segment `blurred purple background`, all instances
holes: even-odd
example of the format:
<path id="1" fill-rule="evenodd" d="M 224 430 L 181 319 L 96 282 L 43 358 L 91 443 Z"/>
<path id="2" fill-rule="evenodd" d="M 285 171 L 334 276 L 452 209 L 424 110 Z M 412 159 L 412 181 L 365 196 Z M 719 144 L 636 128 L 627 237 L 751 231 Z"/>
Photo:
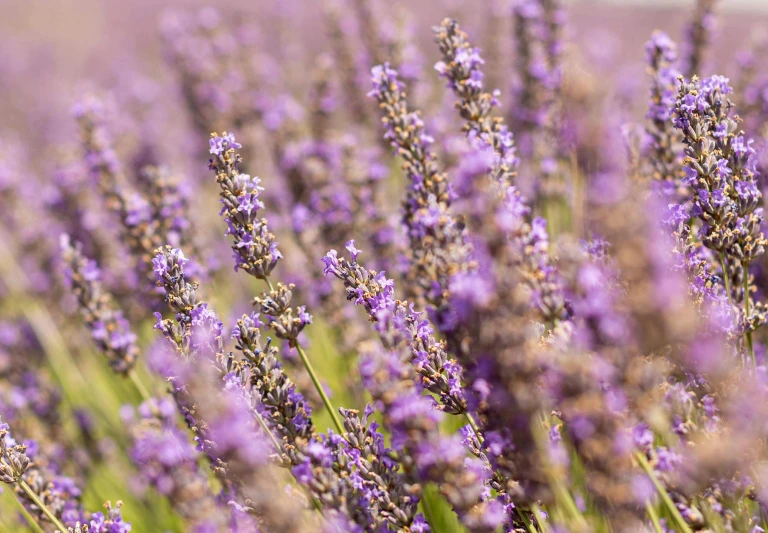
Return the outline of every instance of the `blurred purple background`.
<path id="1" fill-rule="evenodd" d="M 121 85 L 121 80 L 135 80 L 137 75 L 161 82 L 168 81 L 163 62 L 159 27 L 164 13 L 170 10 L 195 10 L 212 3 L 201 0 L 130 0 L 33 0 L 18 2 L 3 0 L 0 4 L 0 46 L 3 52 L 0 63 L 0 111 L 3 117 L 0 131 L 10 129 L 23 134 L 30 128 L 51 140 L 68 134 L 67 126 L 53 127 L 59 117 L 69 123 L 67 112 L 72 103 L 89 87 Z M 694 1 L 644 1 L 612 0 L 599 2 L 576 1 L 569 4 L 571 56 L 581 59 L 581 63 L 571 61 L 568 68 L 578 68 L 580 63 L 601 76 L 617 76 L 619 84 L 644 84 L 643 45 L 654 29 L 662 29 L 678 40 Z M 285 24 L 268 41 L 283 49 L 308 39 L 317 41 L 317 48 L 301 47 L 299 54 L 327 49 L 318 3 L 311 0 L 251 1 L 233 0 L 218 8 L 234 9 L 258 18 L 283 20 Z M 768 0 L 726 0 L 721 3 L 720 33 L 714 47 L 712 58 L 717 71 L 729 75 L 735 66 L 734 53 L 745 46 L 752 31 L 768 22 Z M 470 2 L 455 0 L 402 1 L 415 16 L 415 35 L 436 58 L 437 49 L 428 45 L 432 38 L 431 27 L 447 15 L 456 17 L 468 31 L 482 43 L 484 14 L 497 3 L 493 0 Z"/>

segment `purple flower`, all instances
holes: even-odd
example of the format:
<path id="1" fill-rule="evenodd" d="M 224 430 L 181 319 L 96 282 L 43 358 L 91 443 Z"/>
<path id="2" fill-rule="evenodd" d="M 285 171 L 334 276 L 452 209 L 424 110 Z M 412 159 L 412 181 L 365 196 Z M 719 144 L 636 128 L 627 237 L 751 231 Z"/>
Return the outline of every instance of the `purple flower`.
<path id="1" fill-rule="evenodd" d="M 221 136 L 212 136 L 209 140 L 210 150 L 210 154 L 217 156 L 220 156 L 230 149 L 238 149 L 242 148 L 241 144 L 237 143 L 233 134 L 224 132 Z"/>
<path id="2" fill-rule="evenodd" d="M 373 88 L 368 94 L 368 96 L 374 96 L 378 93 L 389 91 L 393 87 L 400 89 L 404 86 L 399 80 L 397 71 L 391 68 L 388 62 L 384 64 L 374 66 L 371 70 L 371 77 Z"/>
<path id="3" fill-rule="evenodd" d="M 350 240 L 346 243 L 345 248 L 349 251 L 353 261 L 356 262 L 358 256 L 361 252 L 355 246 L 355 242 L 354 240 Z"/>

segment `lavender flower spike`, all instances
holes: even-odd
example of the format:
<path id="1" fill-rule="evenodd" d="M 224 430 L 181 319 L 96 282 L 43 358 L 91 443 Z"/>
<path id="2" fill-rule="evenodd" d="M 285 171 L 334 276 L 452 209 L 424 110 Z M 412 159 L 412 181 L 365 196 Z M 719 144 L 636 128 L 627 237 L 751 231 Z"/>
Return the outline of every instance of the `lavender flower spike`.
<path id="1" fill-rule="evenodd" d="M 446 176 L 438 170 L 434 154 L 429 150 L 433 139 L 424 132 L 424 125 L 417 112 L 409 112 L 407 102 L 396 72 L 386 65 L 372 68 L 374 88 L 369 94 L 378 100 L 383 115 L 382 120 L 386 128 L 385 138 L 390 140 L 403 162 L 403 168 L 410 182 L 406 194 L 403 219 L 410 241 L 409 253 L 408 290 L 420 304 L 427 302 L 441 311 L 440 315 L 448 315 L 450 310 L 445 309 L 445 301 L 448 275 L 452 272 L 471 269 L 471 246 L 466 243 L 463 225 L 449 210 L 454 194 L 448 184 Z M 443 328 L 442 322 L 438 327 Z"/>
<path id="2" fill-rule="evenodd" d="M 268 277 L 282 255 L 277 248 L 275 237 L 268 229 L 267 219 L 256 219 L 257 211 L 264 207 L 259 198 L 259 179 L 240 173 L 239 168 L 242 157 L 234 151 L 242 146 L 235 141 L 234 135 L 225 133 L 221 136 L 215 133 L 210 138 L 210 152 L 214 156 L 209 163 L 209 168 L 214 171 L 221 190 L 219 199 L 223 205 L 221 212 L 228 225 L 227 233 L 234 236 L 233 250 L 236 263 L 235 269 L 242 268 L 255 277 L 264 281 L 270 289 L 254 299 L 254 304 L 269 318 L 269 326 L 278 337 L 288 341 L 290 347 L 295 347 L 338 431 L 343 431 L 342 425 L 306 354 L 298 342 L 298 337 L 308 323 L 312 323 L 312 317 L 303 305 L 295 309 L 290 306 L 294 286 L 280 283 L 274 286 Z"/>
<path id="3" fill-rule="evenodd" d="M 210 140 L 210 152 L 212 156 L 208 167 L 216 172 L 216 179 L 221 188 L 221 202 L 223 206 L 221 212 L 224 217 L 228 227 L 226 234 L 232 235 L 234 241 L 232 247 L 236 263 L 235 270 L 240 268 L 259 279 L 267 279 L 281 257 L 275 237 L 269 230 L 266 219 L 258 218 L 259 210 L 265 206 L 259 199 L 262 189 L 259 178 L 240 173 L 239 165 L 242 160 L 241 156 L 234 151 L 242 146 L 236 142 L 233 134 L 224 132 L 221 137 L 213 133 Z"/>
<path id="4" fill-rule="evenodd" d="M 95 262 L 85 257 L 78 243 L 72 244 L 68 236 L 62 235 L 61 240 L 62 257 L 67 266 L 65 276 L 77 300 L 84 319 L 91 332 L 91 337 L 108 359 L 111 367 L 120 374 L 128 374 L 135 365 L 139 352 L 136 342 L 136 338 L 122 312 L 112 304 L 110 295 L 103 291 L 100 280 L 101 273 Z"/>
<path id="5" fill-rule="evenodd" d="M 458 415 L 467 413 L 467 401 L 463 390 L 461 366 L 447 353 L 444 341 L 437 340 L 429 320 L 420 318 L 421 313 L 415 311 L 412 304 L 395 299 L 394 281 L 386 277 L 384 272 L 369 271 L 357 262 L 357 255 L 361 252 L 354 247 L 354 241 L 350 241 L 347 246 L 353 261 L 338 256 L 336 250 L 331 250 L 323 259 L 326 274 L 332 274 L 341 280 L 344 284 L 348 299 L 365 308 L 371 319 L 377 322 L 376 327 L 388 349 L 407 344 L 420 386 L 436 395 L 439 410 Z M 399 327 L 387 328 L 388 323 L 395 323 Z"/>
<path id="6" fill-rule="evenodd" d="M 441 77 L 447 79 L 447 85 L 459 99 L 455 105 L 465 122 L 462 128 L 472 140 L 476 139 L 492 148 L 499 156 L 493 167 L 493 176 L 501 184 L 507 186 L 512 185 L 519 162 L 516 156 L 513 135 L 505 124 L 503 118 L 492 115 L 494 109 L 500 105 L 498 98 L 499 90 L 489 93 L 484 90 L 483 83 L 484 76 L 480 68 L 483 63 L 479 49 L 471 47 L 466 33 L 462 31 L 456 21 L 446 18 L 439 26 L 434 28 L 436 39 L 443 57 L 435 66 Z"/>
<path id="7" fill-rule="evenodd" d="M 9 436 L 9 426 L 0 420 L 0 482 L 8 484 L 13 484 L 18 482 L 26 471 L 30 464 L 30 460 L 26 453 L 27 446 L 21 444 L 16 444 L 14 440 L 9 446 L 9 441 L 12 441 Z"/>
<path id="8" fill-rule="evenodd" d="M 344 281 L 348 299 L 364 307 L 372 319 L 382 341 L 383 348 L 371 349 L 361 368 L 364 382 L 385 415 L 385 423 L 392 433 L 394 447 L 402 448 L 405 455 L 401 461 L 412 482 L 429 480 L 438 482 L 464 524 L 470 531 L 491 531 L 504 518 L 496 513 L 495 503 L 479 503 L 484 481 L 491 475 L 483 462 L 473 458 L 466 469 L 458 464 L 464 461 L 464 447 L 460 439 L 442 438 L 435 434 L 440 415 L 419 390 L 421 386 L 437 395 L 440 410 L 456 414 L 468 412 L 461 384 L 461 367 L 454 361 L 449 359 L 442 344 L 434 341 L 428 321 L 420 321 L 412 305 L 395 299 L 393 282 L 383 274 L 367 270 L 355 262 L 359 252 L 351 241 L 347 247 L 354 259 L 350 262 L 332 249 L 323 259 L 325 271 Z M 402 353 L 404 348 L 408 348 L 411 365 L 407 365 Z"/>
<path id="9" fill-rule="evenodd" d="M 646 131 L 650 141 L 648 152 L 651 178 L 655 180 L 666 181 L 678 187 L 684 175 L 679 155 L 681 151 L 680 133 L 674 130 L 671 120 L 676 94 L 676 81 L 679 74 L 677 67 L 677 51 L 675 43 L 663 32 L 655 31 L 646 45 L 646 60 L 652 80 L 649 105 L 646 117 L 648 121 Z"/>
<path id="10" fill-rule="evenodd" d="M 258 279 L 266 281 L 269 291 L 254 299 L 254 303 L 269 319 L 269 325 L 278 337 L 287 340 L 292 347 L 297 346 L 297 338 L 307 324 L 312 323 L 312 318 L 303 305 L 295 309 L 290 306 L 294 286 L 277 283 L 274 287 L 268 277 L 282 256 L 274 236 L 269 230 L 266 219 L 257 217 L 258 211 L 265 206 L 258 197 L 263 188 L 259 186 L 260 180 L 241 173 L 238 168 L 242 158 L 235 150 L 241 147 L 232 134 L 225 133 L 220 137 L 213 133 L 210 140 L 211 152 L 214 156 L 210 161 L 209 168 L 216 172 L 216 179 L 220 186 L 220 201 L 223 206 L 221 212 L 228 226 L 227 234 L 233 235 L 234 241 L 232 246 L 236 263 L 235 269 L 241 268 Z"/>
<path id="11" fill-rule="evenodd" d="M 371 68 L 373 89 L 367 94 L 376 99 L 382 112 L 382 121 L 386 129 L 385 138 L 390 141 L 396 152 L 403 160 L 403 169 L 410 180 L 405 203 L 404 222 L 411 236 L 417 238 L 420 230 L 414 222 L 417 211 L 428 206 L 432 197 L 437 205 L 450 205 L 451 195 L 446 176 L 440 172 L 435 162 L 435 155 L 429 150 L 433 140 L 424 130 L 424 123 L 417 112 L 409 112 L 403 83 L 399 81 L 397 72 L 386 63 Z"/>
<path id="12" fill-rule="evenodd" d="M 549 254 L 549 238 L 545 218 L 531 218 L 531 209 L 512 183 L 518 163 L 512 138 L 501 118 L 491 116 L 492 109 L 499 104 L 495 96 L 483 91 L 483 77 L 480 67 L 483 63 L 478 50 L 469 44 L 466 33 L 460 30 L 456 22 L 446 18 L 440 27 L 435 28 L 436 38 L 444 58 L 435 68 L 448 80 L 448 85 L 459 99 L 457 106 L 466 122 L 463 128 L 471 142 L 486 145 L 494 150 L 494 155 L 487 170 L 493 179 L 494 191 L 505 207 L 506 230 L 510 241 L 518 250 L 518 266 L 531 290 L 537 307 L 541 310 L 543 321 L 555 325 L 568 319 L 568 310 L 556 272 Z"/>
<path id="13" fill-rule="evenodd" d="M 675 125 L 682 133 L 685 146 L 686 184 L 691 187 L 693 195 L 690 216 L 699 218 L 703 224 L 701 242 L 720 258 L 727 298 L 734 304 L 743 304 L 744 310 L 738 329 L 745 333 L 750 357 L 755 360 L 751 336 L 752 331 L 766 323 L 766 312 L 762 305 L 753 307 L 750 296 L 752 289 L 748 266 L 756 258 L 763 254 L 768 243 L 762 229 L 764 218 L 761 192 L 757 185 L 757 159 L 752 139 L 746 139 L 736 120 L 730 117 L 731 103 L 726 96 L 732 92 L 726 77 L 713 76 L 700 81 L 695 76 L 690 84 L 681 81 L 675 107 Z"/>
<path id="14" fill-rule="evenodd" d="M 222 339 L 223 325 L 205 303 L 197 301 L 196 286 L 186 281 L 183 265 L 188 261 L 180 250 L 168 247 L 157 250 L 157 254 L 152 261 L 154 274 L 157 280 L 157 285 L 163 288 L 169 308 L 176 313 L 176 320 L 164 319 L 158 311 L 154 314 L 157 319 L 155 329 L 160 330 L 183 360 L 207 359 L 215 367 L 227 371 Z M 198 410 L 185 388 L 184 383 L 175 376 L 168 374 L 168 379 L 171 384 L 171 391 L 188 427 L 195 433 L 198 449 L 204 453 L 210 464 L 212 471 L 221 478 L 226 487 L 229 483 L 226 473 L 227 466 L 216 453 L 208 425 L 198 414 Z"/>

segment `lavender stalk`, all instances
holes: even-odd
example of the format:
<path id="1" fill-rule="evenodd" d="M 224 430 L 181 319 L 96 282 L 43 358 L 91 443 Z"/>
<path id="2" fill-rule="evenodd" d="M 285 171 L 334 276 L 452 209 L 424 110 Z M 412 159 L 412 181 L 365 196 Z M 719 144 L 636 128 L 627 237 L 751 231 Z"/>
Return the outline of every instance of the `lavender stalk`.
<path id="1" fill-rule="evenodd" d="M 765 314 L 761 307 L 751 308 L 751 286 L 749 268 L 751 261 L 764 253 L 767 241 L 762 231 L 763 210 L 760 206 L 762 194 L 755 184 L 758 173 L 752 139 L 746 139 L 743 132 L 738 130 L 738 122 L 730 117 L 731 104 L 727 97 L 732 91 L 726 78 L 714 76 L 701 81 L 695 78 L 689 83 L 681 81 L 675 107 L 675 125 L 682 133 L 685 146 L 686 183 L 691 187 L 693 195 L 690 215 L 699 218 L 703 224 L 702 243 L 720 257 L 727 296 L 732 305 L 743 305 L 744 311 L 738 315 L 737 331 L 746 341 L 745 352 L 755 365 L 752 332 L 765 323 Z"/>
<path id="2" fill-rule="evenodd" d="M 221 137 L 214 133 L 210 141 L 210 152 L 213 156 L 208 167 L 216 173 L 216 179 L 221 188 L 222 213 L 228 226 L 227 233 L 233 237 L 233 249 L 236 269 L 241 269 L 267 284 L 269 291 L 254 299 L 254 303 L 269 319 L 269 325 L 278 337 L 287 340 L 290 346 L 296 348 L 316 388 L 338 431 L 343 433 L 343 426 L 314 369 L 297 338 L 306 325 L 313 321 L 303 305 L 295 309 L 290 306 L 293 287 L 279 283 L 274 287 L 269 276 L 282 256 L 274 236 L 269 229 L 266 219 L 256 218 L 264 205 L 258 197 L 262 189 L 259 179 L 240 172 L 239 166 L 243 158 L 234 151 L 241 147 L 232 134 L 224 133 Z"/>

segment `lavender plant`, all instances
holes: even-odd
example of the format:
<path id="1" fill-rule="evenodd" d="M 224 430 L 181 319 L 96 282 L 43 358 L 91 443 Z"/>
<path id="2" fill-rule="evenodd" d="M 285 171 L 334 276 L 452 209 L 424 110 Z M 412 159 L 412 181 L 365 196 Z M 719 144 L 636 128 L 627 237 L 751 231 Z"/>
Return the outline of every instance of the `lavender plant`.
<path id="1" fill-rule="evenodd" d="M 510 235 L 519 247 L 519 259 L 520 267 L 531 287 L 545 322 L 555 325 L 567 317 L 567 307 L 557 286 L 558 281 L 548 253 L 548 238 L 545 219 L 538 217 L 530 220 L 530 208 L 513 183 L 518 162 L 512 135 L 505 125 L 503 119 L 492 115 L 493 109 L 499 106 L 497 91 L 491 94 L 483 90 L 483 74 L 480 68 L 483 62 L 478 50 L 472 48 L 465 33 L 461 31 L 456 22 L 446 19 L 439 28 L 435 28 L 436 38 L 444 58 L 435 68 L 448 80 L 448 85 L 459 99 L 456 106 L 465 122 L 463 126 L 471 142 L 485 143 L 492 148 L 495 155 L 490 161 L 487 171 L 494 180 L 494 186 L 509 207 L 511 230 Z"/>
<path id="2" fill-rule="evenodd" d="M 61 237 L 62 258 L 67 266 L 66 274 L 67 280 L 76 298 L 84 320 L 91 332 L 91 337 L 107 358 L 110 365 L 116 372 L 126 375 L 132 370 L 138 357 L 138 348 L 136 344 L 136 337 L 122 313 L 112 302 L 111 295 L 103 290 L 100 280 L 101 272 L 95 261 L 84 258 L 80 244 L 71 242 L 67 235 Z"/>
<path id="3" fill-rule="evenodd" d="M 338 434 L 318 435 L 311 420 L 311 409 L 286 375 L 276 358 L 277 351 L 269 339 L 263 349 L 260 343 L 260 322 L 257 314 L 243 316 L 231 334 L 244 358 L 238 361 L 223 353 L 220 324 L 205 302 L 197 302 L 195 286 L 185 281 L 183 268 L 185 261 L 179 250 L 167 249 L 158 253 L 155 262 L 158 282 L 164 284 L 169 304 L 177 313 L 176 324 L 168 320 L 159 322 L 158 326 L 186 360 L 207 357 L 218 369 L 226 390 L 239 391 L 252 418 L 256 420 L 271 441 L 279 464 L 290 469 L 295 479 L 306 487 L 313 499 L 333 513 L 329 518 L 340 523 L 356 523 L 363 528 L 372 528 L 391 521 L 407 525 L 416 519 L 414 505 L 418 499 L 406 492 L 376 489 L 384 483 L 380 478 L 367 479 L 371 464 L 380 463 L 384 475 L 397 477 L 392 469 L 398 462 L 384 463 L 389 453 L 373 425 L 364 430 L 377 443 L 364 458 L 353 452 L 362 444 L 352 432 L 359 424 L 354 411 L 342 410 L 346 422 Z M 237 494 L 243 482 L 228 473 L 229 467 L 221 456 L 215 434 L 208 422 L 198 422 L 198 431 L 205 427 L 205 449 L 212 464 Z M 188 417 L 198 408 L 189 408 Z"/>
<path id="4" fill-rule="evenodd" d="M 646 117 L 649 122 L 646 131 L 650 139 L 647 157 L 651 167 L 649 171 L 652 179 L 663 181 L 676 188 L 681 185 L 680 143 L 681 139 L 672 127 L 671 116 L 676 90 L 678 73 L 676 65 L 678 59 L 676 44 L 665 34 L 657 31 L 646 44 L 646 59 L 652 80 L 649 108 Z"/>
<path id="5" fill-rule="evenodd" d="M 698 217 L 705 225 L 701 237 L 702 244 L 713 251 L 720 264 L 727 297 L 731 305 L 740 306 L 733 310 L 737 318 L 734 326 L 737 332 L 744 335 L 746 343 L 742 351 L 755 362 L 752 332 L 764 323 L 762 307 L 758 306 L 752 313 L 752 292 L 749 269 L 750 263 L 764 252 L 766 241 L 762 231 L 763 210 L 759 206 L 762 195 L 755 182 L 757 172 L 754 149 L 738 128 L 738 123 L 729 116 L 731 105 L 726 96 L 732 91 L 726 78 L 715 76 L 700 81 L 696 78 L 690 83 L 681 82 L 675 106 L 675 126 L 683 132 L 687 184 L 693 189 L 692 215 Z"/>
<path id="6" fill-rule="evenodd" d="M 760 532 L 768 528 L 766 329 L 768 283 L 762 176 L 767 145 L 765 39 L 755 32 L 746 53 L 733 53 L 739 14 L 731 12 L 715 47 L 717 2 L 697 0 L 684 28 L 674 28 L 675 16 L 638 17 L 630 6 L 579 6 L 552 0 L 446 4 L 426 48 L 437 5 L 341 0 L 322 4 L 231 1 L 225 5 L 160 14 L 164 63 L 153 62 L 155 11 L 138 2 L 105 4 L 88 22 L 88 61 L 63 16 L 52 33 L 25 3 L 4 10 L 0 34 L 5 59 L 0 68 L 0 347 L 0 531 L 253 533 L 596 532 Z M 126 21 L 107 35 L 99 19 Z M 649 35 L 644 52 L 630 43 L 637 34 Z M 100 512 L 87 511 L 108 497 L 115 499 Z M 123 38 L 142 46 L 109 48 Z M 204 181 L 206 160 L 217 186 Z M 434 70 L 423 66 L 437 52 Z"/>

